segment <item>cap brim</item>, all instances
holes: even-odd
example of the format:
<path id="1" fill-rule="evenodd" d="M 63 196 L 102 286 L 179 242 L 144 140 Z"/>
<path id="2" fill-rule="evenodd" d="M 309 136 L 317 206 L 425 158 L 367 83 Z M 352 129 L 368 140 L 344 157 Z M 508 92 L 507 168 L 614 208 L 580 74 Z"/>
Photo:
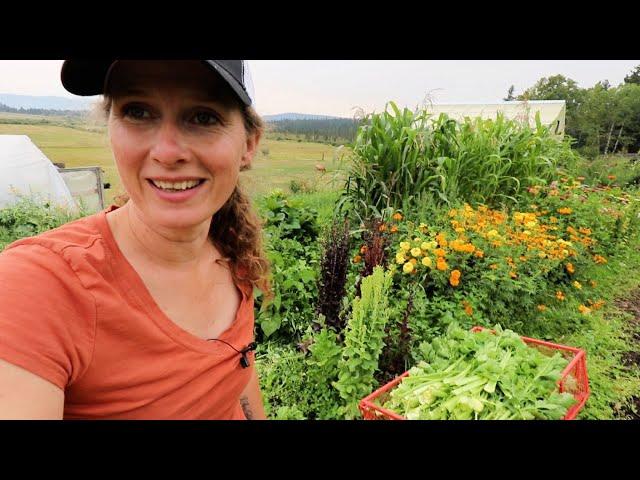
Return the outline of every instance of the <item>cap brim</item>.
<path id="1" fill-rule="evenodd" d="M 63 85 L 66 90 L 73 94 L 81 96 L 91 96 L 103 94 L 105 78 L 109 69 L 116 60 L 65 60 L 61 70 L 61 80 Z"/>
<path id="2" fill-rule="evenodd" d="M 111 67 L 117 60 L 65 60 L 61 70 L 61 80 L 63 85 L 66 90 L 73 94 L 81 96 L 91 96 L 104 94 L 104 90 L 106 77 Z M 221 65 L 212 60 L 205 60 L 204 63 L 218 73 L 245 105 L 249 106 L 252 104 L 252 100 L 242 85 Z"/>

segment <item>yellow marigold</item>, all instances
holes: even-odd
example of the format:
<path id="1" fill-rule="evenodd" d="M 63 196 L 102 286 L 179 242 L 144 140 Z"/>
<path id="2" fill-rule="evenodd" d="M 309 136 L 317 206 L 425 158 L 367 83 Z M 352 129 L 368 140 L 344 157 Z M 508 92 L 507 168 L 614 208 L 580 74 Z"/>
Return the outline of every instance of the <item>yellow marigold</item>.
<path id="1" fill-rule="evenodd" d="M 430 249 L 430 244 L 427 242 L 422 242 L 420 247 L 421 249 L 426 251 Z"/>
<path id="2" fill-rule="evenodd" d="M 402 250 L 409 251 L 411 248 L 410 243 L 408 242 L 400 242 L 400 246 Z"/>
<path id="3" fill-rule="evenodd" d="M 446 271 L 448 268 L 448 266 L 446 262 L 442 257 L 438 257 L 436 265 L 436 268 L 441 271 Z"/>
<path id="4" fill-rule="evenodd" d="M 454 217 L 457 216 L 457 212 L 458 213 L 456 209 L 453 209 L 449 211 L 449 215 L 450 217 Z"/>
<path id="5" fill-rule="evenodd" d="M 421 222 L 418 228 L 419 229 L 421 233 L 426 233 L 427 229 L 427 225 Z"/>
<path id="6" fill-rule="evenodd" d="M 517 273 L 513 271 L 510 271 L 509 273 L 510 277 L 514 279 L 517 278 Z"/>
<path id="7" fill-rule="evenodd" d="M 399 212 L 397 213 L 396 213 L 391 217 L 395 220 L 400 221 L 404 218 L 403 217 Z"/>
<path id="8" fill-rule="evenodd" d="M 354 263 L 361 263 L 359 262 L 363 259 L 362 258 L 360 255 L 356 255 L 353 260 Z"/>
<path id="9" fill-rule="evenodd" d="M 455 232 L 458 233 L 463 233 L 465 232 L 465 228 L 461 227 L 457 227 L 456 229 L 455 227 Z"/>
<path id="10" fill-rule="evenodd" d="M 575 281 L 574 280 L 573 285 L 576 289 L 582 289 L 582 285 L 577 281 Z"/>
<path id="11" fill-rule="evenodd" d="M 403 264 L 406 262 L 406 258 L 404 254 L 405 253 L 397 253 L 396 256 L 396 263 L 399 264 Z"/>
<path id="12" fill-rule="evenodd" d="M 582 314 L 587 315 L 591 313 L 591 309 L 581 304 L 578 308 L 578 309 Z"/>
<path id="13" fill-rule="evenodd" d="M 567 215 L 572 213 L 572 209 L 568 207 L 558 208 L 557 212 L 564 215 Z"/>
<path id="14" fill-rule="evenodd" d="M 461 272 L 460 271 L 456 269 L 451 272 L 449 281 L 452 286 L 458 286 L 461 274 Z"/>
<path id="15" fill-rule="evenodd" d="M 488 232 L 487 233 L 487 238 L 492 238 L 498 236 L 498 234 L 497 230 L 493 229 Z"/>
<path id="16" fill-rule="evenodd" d="M 421 261 L 422 264 L 427 267 L 431 267 L 432 265 L 432 261 L 430 257 L 423 257 Z"/>
<path id="17" fill-rule="evenodd" d="M 413 255 L 415 257 L 419 257 L 423 254 L 422 253 L 421 249 L 416 247 L 411 249 L 411 255 Z"/>
<path id="18" fill-rule="evenodd" d="M 575 272 L 575 268 L 572 263 L 567 263 L 565 266 L 568 273 L 573 274 Z"/>
<path id="19" fill-rule="evenodd" d="M 565 296 L 563 292 L 561 291 L 557 291 L 556 294 L 556 298 L 561 301 L 565 300 Z"/>
<path id="20" fill-rule="evenodd" d="M 403 267 L 403 272 L 407 274 L 411 273 L 414 269 L 414 267 L 413 263 L 409 262 L 406 262 Z"/>
<path id="21" fill-rule="evenodd" d="M 397 226 L 395 225 L 394 225 L 390 228 L 390 232 L 392 233 L 396 233 L 398 230 Z"/>
<path id="22" fill-rule="evenodd" d="M 436 249 L 435 248 L 434 252 L 437 257 L 442 257 L 446 256 L 446 252 L 444 249 L 440 248 Z"/>
<path id="23" fill-rule="evenodd" d="M 558 221 L 558 220 L 555 216 L 551 216 L 550 219 L 550 223 L 557 223 Z"/>
<path id="24" fill-rule="evenodd" d="M 442 233 L 440 233 L 436 235 L 436 240 L 439 246 L 442 247 L 447 247 L 448 245 L 448 241 L 447 243 L 446 236 Z"/>
<path id="25" fill-rule="evenodd" d="M 540 311 L 544 311 L 548 308 L 545 305 L 541 304 L 537 306 L 537 309 Z"/>

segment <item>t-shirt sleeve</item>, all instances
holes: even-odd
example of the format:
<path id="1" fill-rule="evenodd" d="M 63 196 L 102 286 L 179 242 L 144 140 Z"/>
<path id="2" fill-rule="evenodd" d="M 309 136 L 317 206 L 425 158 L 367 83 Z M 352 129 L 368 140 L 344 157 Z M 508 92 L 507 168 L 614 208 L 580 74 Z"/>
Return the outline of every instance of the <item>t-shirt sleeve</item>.
<path id="1" fill-rule="evenodd" d="M 63 390 L 83 375 L 91 361 L 95 336 L 96 312 L 95 302 L 91 292 L 84 288 L 76 274 L 67 261 L 58 254 L 43 246 L 32 244 L 11 247 L 0 254 L 0 358 L 35 374 L 56 385 Z"/>

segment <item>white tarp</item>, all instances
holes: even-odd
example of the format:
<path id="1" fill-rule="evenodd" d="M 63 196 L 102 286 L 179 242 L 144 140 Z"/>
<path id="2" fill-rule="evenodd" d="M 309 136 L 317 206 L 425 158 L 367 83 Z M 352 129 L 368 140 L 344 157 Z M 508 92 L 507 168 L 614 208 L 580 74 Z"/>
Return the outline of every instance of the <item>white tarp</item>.
<path id="1" fill-rule="evenodd" d="M 77 208 L 70 191 L 54 165 L 26 135 L 0 135 L 0 208 L 16 202 L 21 195 L 30 197 L 40 201 L 47 202 L 74 210 Z"/>
<path id="2" fill-rule="evenodd" d="M 554 134 L 564 135 L 565 126 L 566 106 L 564 100 L 533 101 L 512 101 L 496 103 L 438 104 L 427 105 L 427 111 L 437 116 L 441 113 L 446 113 L 449 117 L 459 120 L 469 117 L 471 118 L 480 117 L 484 119 L 495 119 L 499 111 L 508 119 L 526 121 L 534 128 L 536 113 L 540 114 L 541 123 L 546 126 L 550 126 Z"/>

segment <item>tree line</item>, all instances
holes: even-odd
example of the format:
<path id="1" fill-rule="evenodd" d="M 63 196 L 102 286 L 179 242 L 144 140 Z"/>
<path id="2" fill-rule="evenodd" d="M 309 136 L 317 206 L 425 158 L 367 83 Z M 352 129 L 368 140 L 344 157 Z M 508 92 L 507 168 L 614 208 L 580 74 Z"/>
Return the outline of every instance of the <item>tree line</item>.
<path id="1" fill-rule="evenodd" d="M 591 157 L 601 154 L 624 153 L 638 153 L 640 149 L 640 64 L 625 77 L 623 82 L 617 86 L 613 86 L 606 80 L 600 81 L 590 88 L 580 88 L 575 81 L 560 74 L 539 79 L 533 86 L 527 89 L 520 95 L 515 96 L 513 84 L 508 91 L 505 101 L 522 100 L 566 100 L 566 133 L 574 139 L 574 148 Z"/>
<path id="2" fill-rule="evenodd" d="M 290 120 L 282 120 L 269 122 L 270 130 L 277 134 L 278 132 L 296 135 L 303 136 L 306 141 L 314 141 L 332 143 L 349 143 L 354 142 L 360 122 L 354 119 L 292 119 Z"/>
<path id="3" fill-rule="evenodd" d="M 87 115 L 87 111 L 73 110 L 60 110 L 54 109 L 32 108 L 16 108 L 0 103 L 0 112 L 34 115 L 51 116 L 62 116 L 75 117 L 79 118 Z"/>

